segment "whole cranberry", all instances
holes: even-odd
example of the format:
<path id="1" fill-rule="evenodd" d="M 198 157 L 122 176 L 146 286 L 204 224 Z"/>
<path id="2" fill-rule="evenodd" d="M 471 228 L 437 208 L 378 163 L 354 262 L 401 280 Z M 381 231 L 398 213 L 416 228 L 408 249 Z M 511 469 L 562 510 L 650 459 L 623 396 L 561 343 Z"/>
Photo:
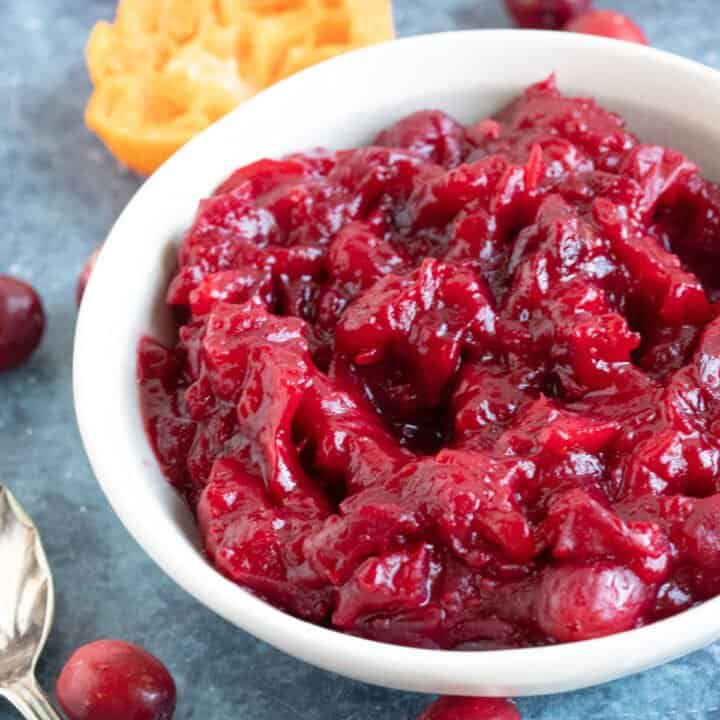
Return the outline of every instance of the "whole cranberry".
<path id="1" fill-rule="evenodd" d="M 100 246 L 91 253 L 87 259 L 80 273 L 76 288 L 76 300 L 78 307 L 80 304 L 88 282 L 97 260 L 102 246 Z"/>
<path id="2" fill-rule="evenodd" d="M 618 12 L 607 10 L 596 10 L 581 15 L 567 23 L 564 28 L 565 31 L 602 36 L 648 45 L 648 40 L 641 28 L 628 17 Z"/>
<path id="3" fill-rule="evenodd" d="M 514 703 L 510 700 L 499 698 L 443 697 L 433 703 L 419 716 L 418 720 L 520 720 L 521 717 Z"/>
<path id="4" fill-rule="evenodd" d="M 537 622 L 542 630 L 559 642 L 570 642 L 600 637 L 628 630 L 634 627 L 648 601 L 649 591 L 645 583 L 629 569 L 606 562 L 599 562 L 593 565 L 559 565 L 550 567 L 544 572 L 536 603 Z"/>
<path id="5" fill-rule="evenodd" d="M 45 324 L 45 317 L 42 305 L 37 293 L 30 285 L 14 277 L 0 275 L 0 371 L 4 371 L 17 367 L 27 360 L 37 347 L 43 335 Z"/>
<path id="6" fill-rule="evenodd" d="M 100 640 L 83 646 L 76 650 L 63 668 L 57 683 L 56 692 L 59 703 L 70 720 L 170 720 L 174 713 L 176 698 L 176 688 L 171 675 L 159 660 L 139 646 L 118 640 Z"/>
<path id="7" fill-rule="evenodd" d="M 686 554 L 691 563 L 698 567 L 716 570 L 720 569 L 720 495 L 717 494 L 709 497 L 697 500 L 694 508 L 682 527 L 682 537 L 684 541 Z"/>
<path id="8" fill-rule="evenodd" d="M 508 11 L 518 25 L 525 28 L 546 29 L 553 30 L 561 28 L 572 19 L 590 10 L 593 0 L 504 0 Z"/>

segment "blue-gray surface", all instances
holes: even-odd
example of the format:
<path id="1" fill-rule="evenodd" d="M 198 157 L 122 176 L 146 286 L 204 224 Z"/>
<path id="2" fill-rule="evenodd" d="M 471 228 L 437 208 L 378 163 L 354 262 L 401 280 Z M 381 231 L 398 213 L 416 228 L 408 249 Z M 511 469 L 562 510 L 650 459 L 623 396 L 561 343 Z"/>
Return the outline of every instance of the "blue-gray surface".
<path id="1" fill-rule="evenodd" d="M 29 279 L 42 294 L 48 314 L 48 332 L 40 349 L 23 369 L 0 377 L 0 479 L 14 490 L 41 527 L 56 579 L 57 607 L 55 627 L 40 667 L 41 682 L 50 689 L 65 657 L 79 644 L 106 635 L 138 641 L 160 655 L 172 669 L 181 691 L 177 718 L 272 720 L 299 718 L 310 720 L 411 720 L 427 699 L 354 683 L 311 668 L 234 629 L 194 601 L 162 574 L 133 542 L 109 508 L 88 467 L 76 429 L 71 400 L 71 354 L 75 314 L 74 289 L 78 270 L 139 184 L 138 178 L 120 168 L 82 125 L 82 111 L 89 89 L 82 58 L 83 43 L 93 22 L 112 17 L 114 0 L 0 0 L 0 217 L 6 226 L 0 245 L 0 271 Z M 520 701 L 525 720 L 648 720 L 720 717 L 720 644 L 685 659 L 629 679 L 568 695 Z M 630 13 L 645 27 L 653 44 L 720 67 L 718 0 L 608 0 L 608 4 Z M 401 34 L 469 27 L 497 27 L 509 24 L 497 0 L 395 0 L 396 21 Z M 3 704 L 0 720 L 16 717 Z"/>

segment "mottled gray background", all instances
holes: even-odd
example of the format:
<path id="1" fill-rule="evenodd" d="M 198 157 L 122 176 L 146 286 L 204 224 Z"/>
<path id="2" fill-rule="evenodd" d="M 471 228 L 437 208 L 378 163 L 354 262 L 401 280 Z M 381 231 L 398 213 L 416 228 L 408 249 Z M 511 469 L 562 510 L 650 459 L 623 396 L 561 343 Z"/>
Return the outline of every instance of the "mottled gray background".
<path id="1" fill-rule="evenodd" d="M 0 273 L 12 273 L 30 280 L 43 296 L 48 316 L 48 332 L 40 349 L 26 368 L 0 377 L 0 479 L 13 489 L 41 527 L 55 576 L 57 592 L 56 624 L 39 670 L 43 684 L 50 689 L 66 656 L 78 645 L 104 635 L 139 641 L 164 659 L 174 674 L 181 692 L 177 719 L 309 720 L 411 720 L 427 699 L 357 684 L 320 671 L 289 658 L 225 623 L 179 589 L 150 562 L 113 515 L 88 467 L 76 429 L 71 400 L 71 354 L 75 314 L 74 291 L 78 270 L 140 183 L 137 177 L 121 169 L 82 125 L 82 110 L 90 89 L 82 59 L 83 44 L 94 21 L 111 18 L 115 0 L 0 0 L 0 222 Z M 664 667 L 623 681 L 572 694 L 519 701 L 525 720 L 707 719 L 720 717 L 720 644 Z M 605 4 L 632 14 L 645 27 L 652 44 L 720 67 L 720 1 L 711 0 L 606 0 Z M 399 34 L 459 28 L 507 26 L 499 0 L 394 0 Z M 14 712 L 2 705 L 0 720 L 11 720 Z"/>

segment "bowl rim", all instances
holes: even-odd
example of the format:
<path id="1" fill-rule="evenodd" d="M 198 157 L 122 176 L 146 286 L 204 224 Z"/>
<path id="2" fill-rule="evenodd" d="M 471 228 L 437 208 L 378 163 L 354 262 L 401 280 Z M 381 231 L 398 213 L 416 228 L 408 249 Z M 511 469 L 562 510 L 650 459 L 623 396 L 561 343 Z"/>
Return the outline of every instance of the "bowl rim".
<path id="1" fill-rule="evenodd" d="M 89 282 L 78 318 L 74 347 L 73 378 L 75 407 L 83 444 L 96 477 L 115 512 L 137 542 L 166 574 L 203 604 L 232 623 L 285 652 L 324 669 L 383 686 L 412 691 L 467 694 L 469 688 L 481 686 L 488 695 L 542 694 L 581 688 L 643 670 L 696 649 L 720 637 L 720 597 L 648 626 L 601 638 L 566 644 L 528 648 L 485 651 L 454 651 L 398 646 L 348 635 L 298 619 L 257 598 L 223 577 L 197 552 L 192 555 L 165 544 L 155 525 L 136 511 L 136 499 L 126 492 L 111 452 L 115 439 L 103 437 L 103 417 L 107 410 L 101 399 L 106 378 L 92 371 L 102 356 L 95 339 L 107 331 L 103 309 L 113 304 L 105 282 L 111 280 L 113 260 L 121 256 L 122 237 L 135 222 L 135 213 L 145 199 L 160 191 L 166 179 L 219 136 L 243 114 L 261 110 L 291 88 L 309 81 L 319 81 L 329 73 L 339 73 L 362 58 L 389 61 L 398 53 L 418 51 L 428 43 L 480 42 L 489 35 L 509 44 L 528 41 L 564 45 L 569 49 L 588 47 L 617 56 L 644 57 L 648 62 L 669 63 L 720 90 L 720 73 L 697 62 L 656 49 L 597 37 L 542 31 L 514 30 L 464 30 L 415 36 L 356 50 L 315 66 L 285 80 L 254 97 L 187 143 L 138 189 L 113 226 Z M 121 441 L 139 447 L 137 429 L 128 427 Z"/>

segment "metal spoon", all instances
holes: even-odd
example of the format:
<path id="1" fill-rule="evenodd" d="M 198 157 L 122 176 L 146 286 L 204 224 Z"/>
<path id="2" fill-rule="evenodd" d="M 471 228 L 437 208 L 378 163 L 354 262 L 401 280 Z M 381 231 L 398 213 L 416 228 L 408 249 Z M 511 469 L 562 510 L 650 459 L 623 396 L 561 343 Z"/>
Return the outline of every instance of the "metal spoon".
<path id="1" fill-rule="evenodd" d="M 35 669 L 38 658 L 45 644 L 53 619 L 54 595 L 52 578 L 38 530 L 6 487 L 0 485 L 0 695 L 6 698 L 28 720 L 61 720 L 35 679 Z"/>

